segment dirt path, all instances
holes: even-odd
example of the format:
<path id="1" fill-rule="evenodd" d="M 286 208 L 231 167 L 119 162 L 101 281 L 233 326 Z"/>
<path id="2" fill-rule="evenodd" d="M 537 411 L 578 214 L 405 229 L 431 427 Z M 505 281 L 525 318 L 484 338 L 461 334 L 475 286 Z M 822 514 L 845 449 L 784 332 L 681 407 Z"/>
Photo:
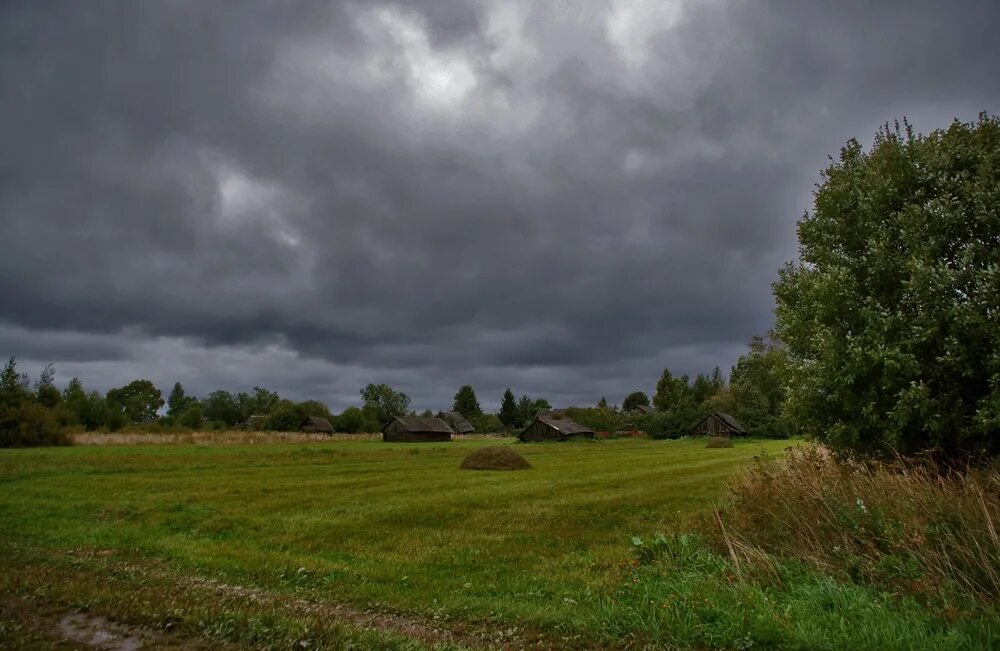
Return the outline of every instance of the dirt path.
<path id="1" fill-rule="evenodd" d="M 25 646 L 40 649 L 90 649 L 102 651 L 137 651 L 141 649 L 157 649 L 176 650 L 187 649 L 202 650 L 226 648 L 218 644 L 209 644 L 203 641 L 141 627 L 114 622 L 102 616 L 88 613 L 62 611 L 46 607 L 24 599 L 3 596 L 0 600 L 0 621 L 14 624 L 17 628 L 6 631 L 12 639 L 6 640 L 0 635 L 0 646 L 14 648 Z"/>

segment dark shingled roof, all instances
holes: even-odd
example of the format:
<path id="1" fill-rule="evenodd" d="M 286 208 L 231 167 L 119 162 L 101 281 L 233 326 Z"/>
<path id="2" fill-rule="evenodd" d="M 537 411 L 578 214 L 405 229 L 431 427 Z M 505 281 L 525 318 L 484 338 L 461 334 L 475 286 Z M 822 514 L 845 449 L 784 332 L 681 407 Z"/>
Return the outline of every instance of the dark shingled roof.
<path id="1" fill-rule="evenodd" d="M 538 419 L 565 435 L 570 435 L 586 433 L 592 433 L 591 429 L 581 425 L 570 419 L 559 419 L 539 416 Z"/>
<path id="2" fill-rule="evenodd" d="M 454 411 L 442 411 L 437 414 L 437 417 L 449 424 L 456 433 L 463 434 L 469 433 L 475 431 L 474 427 L 461 413 Z"/>
<path id="3" fill-rule="evenodd" d="M 387 423 L 382 429 L 383 431 L 387 428 L 389 424 L 395 421 L 399 421 L 407 432 L 430 432 L 453 433 L 453 430 L 442 419 L 435 417 L 397 417 Z"/>
<path id="4" fill-rule="evenodd" d="M 327 419 L 319 417 L 306 417 L 300 426 L 300 429 L 311 431 L 332 433 L 335 430 Z"/>
<path id="5" fill-rule="evenodd" d="M 733 417 L 723 412 L 715 412 L 714 415 L 720 419 L 733 430 L 745 434 L 749 432 Z"/>

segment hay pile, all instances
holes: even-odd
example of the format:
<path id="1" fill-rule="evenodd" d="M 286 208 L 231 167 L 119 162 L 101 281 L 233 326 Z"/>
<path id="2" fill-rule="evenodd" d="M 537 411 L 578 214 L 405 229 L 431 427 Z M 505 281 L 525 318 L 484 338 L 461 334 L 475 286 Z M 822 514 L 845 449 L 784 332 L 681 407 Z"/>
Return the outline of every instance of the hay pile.
<path id="1" fill-rule="evenodd" d="M 517 470 L 530 469 L 531 465 L 517 452 L 506 446 L 491 446 L 478 449 L 467 456 L 459 468 L 467 470 Z"/>
<path id="2" fill-rule="evenodd" d="M 733 448 L 733 443 L 729 437 L 712 437 L 708 442 L 705 448 Z"/>

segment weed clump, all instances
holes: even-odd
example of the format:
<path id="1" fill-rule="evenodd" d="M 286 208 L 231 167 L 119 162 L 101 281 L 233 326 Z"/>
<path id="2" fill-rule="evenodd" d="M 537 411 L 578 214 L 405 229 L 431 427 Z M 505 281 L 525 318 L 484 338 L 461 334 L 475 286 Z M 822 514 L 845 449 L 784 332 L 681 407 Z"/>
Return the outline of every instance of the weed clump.
<path id="1" fill-rule="evenodd" d="M 733 446 L 732 440 L 728 437 L 711 437 L 705 447 L 708 448 L 732 448 Z"/>
<path id="2" fill-rule="evenodd" d="M 506 446 L 489 446 L 477 450 L 468 455 L 462 463 L 459 469 L 472 470 L 519 470 L 530 469 L 531 465 L 517 452 Z"/>

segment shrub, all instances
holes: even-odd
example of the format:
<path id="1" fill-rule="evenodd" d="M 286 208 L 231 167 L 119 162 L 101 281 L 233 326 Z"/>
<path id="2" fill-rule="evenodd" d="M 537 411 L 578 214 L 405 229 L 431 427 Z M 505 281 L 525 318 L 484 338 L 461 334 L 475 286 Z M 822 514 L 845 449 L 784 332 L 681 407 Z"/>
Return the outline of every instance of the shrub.
<path id="1" fill-rule="evenodd" d="M 709 439 L 706 448 L 732 448 L 733 444 L 732 440 L 728 437 L 713 437 Z"/>
<path id="2" fill-rule="evenodd" d="M 731 481 L 728 506 L 703 527 L 713 535 L 716 548 L 734 555 L 764 553 L 801 559 L 812 566 L 846 580 L 929 599 L 986 604 L 996 603 L 1000 594 L 1000 466 L 960 473 L 947 471 L 922 461 L 864 462 L 839 460 L 824 447 L 806 446 L 793 448 L 782 462 L 761 457 Z"/>
<path id="3" fill-rule="evenodd" d="M 63 434 L 53 411 L 33 401 L 25 400 L 19 404 L 3 407 L 0 411 L 0 447 L 26 447 L 60 445 L 69 445 L 69 437 Z"/>

